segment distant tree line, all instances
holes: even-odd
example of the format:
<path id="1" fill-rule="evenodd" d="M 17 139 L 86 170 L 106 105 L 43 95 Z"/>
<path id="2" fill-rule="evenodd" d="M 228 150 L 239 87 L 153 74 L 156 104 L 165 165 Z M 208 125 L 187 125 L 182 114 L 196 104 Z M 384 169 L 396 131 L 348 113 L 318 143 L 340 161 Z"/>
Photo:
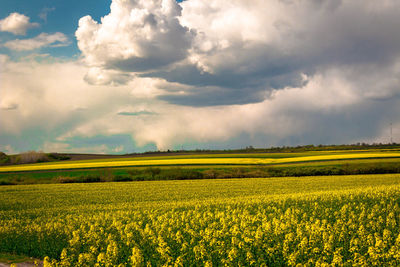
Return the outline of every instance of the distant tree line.
<path id="1" fill-rule="evenodd" d="M 354 144 L 328 145 L 321 145 L 323 144 L 315 145 L 283 146 L 264 148 L 256 148 L 250 145 L 244 148 L 215 150 L 211 149 L 179 150 L 171 150 L 169 149 L 165 151 L 150 151 L 142 153 L 137 153 L 125 154 L 128 155 L 144 155 L 163 154 L 167 154 L 176 153 L 174 154 L 185 153 L 191 154 L 198 153 L 256 153 L 291 152 L 320 151 L 335 150 L 357 150 L 380 149 L 400 149 L 400 144 L 396 143 L 387 144 L 381 143 L 358 143 Z"/>

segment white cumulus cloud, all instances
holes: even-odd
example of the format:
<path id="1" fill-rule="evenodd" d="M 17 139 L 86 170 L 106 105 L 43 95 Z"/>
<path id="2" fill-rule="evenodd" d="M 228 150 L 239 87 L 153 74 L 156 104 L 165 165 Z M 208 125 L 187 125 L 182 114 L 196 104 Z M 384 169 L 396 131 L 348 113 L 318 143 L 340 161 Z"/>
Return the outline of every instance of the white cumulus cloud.
<path id="1" fill-rule="evenodd" d="M 76 34 L 78 45 L 87 64 L 92 67 L 101 67 L 107 69 L 111 68 L 133 72 L 141 72 L 160 68 L 181 60 L 186 57 L 191 44 L 192 35 L 189 30 L 181 25 L 178 19 L 181 13 L 181 8 L 175 0 L 114 0 L 111 5 L 111 12 L 101 19 L 100 23 L 93 20 L 90 16 L 86 16 L 80 19 L 78 28 Z"/>
<path id="2" fill-rule="evenodd" d="M 31 23 L 29 17 L 22 14 L 20 14 L 16 12 L 15 12 L 13 13 L 12 13 L 7 17 L 1 20 L 0 21 L 0 31 L 3 31 L 10 32 L 16 35 L 25 35 L 28 29 L 37 27 L 40 25 L 37 23 Z"/>

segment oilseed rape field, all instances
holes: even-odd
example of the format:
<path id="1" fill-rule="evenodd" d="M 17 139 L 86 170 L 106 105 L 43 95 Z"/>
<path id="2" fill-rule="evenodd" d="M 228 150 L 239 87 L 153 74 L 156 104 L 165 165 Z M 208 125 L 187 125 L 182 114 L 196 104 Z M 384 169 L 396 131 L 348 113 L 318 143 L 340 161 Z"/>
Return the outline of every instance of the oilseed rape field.
<path id="1" fill-rule="evenodd" d="M 0 186 L 0 253 L 11 253 L 43 259 L 45 266 L 274 266 L 398 266 L 400 262 L 400 174 L 332 176 L 176 181 L 154 181 L 115 183 Z"/>

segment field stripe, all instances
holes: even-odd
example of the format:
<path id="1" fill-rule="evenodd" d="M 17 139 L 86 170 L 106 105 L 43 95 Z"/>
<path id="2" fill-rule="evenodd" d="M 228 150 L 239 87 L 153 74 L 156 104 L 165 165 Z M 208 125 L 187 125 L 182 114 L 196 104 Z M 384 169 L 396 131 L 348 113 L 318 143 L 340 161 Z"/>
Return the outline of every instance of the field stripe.
<path id="1" fill-rule="evenodd" d="M 81 161 L 44 164 L 31 164 L 6 166 L 0 167 L 0 172 L 10 172 L 27 171 L 46 170 L 77 169 L 110 167 L 150 166 L 161 166 L 198 165 L 263 165 L 285 163 L 307 162 L 336 160 L 357 159 L 380 158 L 400 158 L 400 153 L 383 153 L 365 153 L 343 154 L 323 155 L 280 158 L 198 158 L 166 159 L 153 159 L 139 160 L 136 158 L 132 160 L 117 161 L 109 160 L 89 162 L 88 161 L 82 162 Z"/>

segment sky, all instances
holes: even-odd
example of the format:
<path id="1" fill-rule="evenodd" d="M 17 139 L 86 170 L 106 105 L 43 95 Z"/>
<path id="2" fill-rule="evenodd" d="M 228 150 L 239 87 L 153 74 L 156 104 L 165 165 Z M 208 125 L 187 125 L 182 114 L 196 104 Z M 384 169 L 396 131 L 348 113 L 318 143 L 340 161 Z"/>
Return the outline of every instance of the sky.
<path id="1" fill-rule="evenodd" d="M 390 127 L 393 142 L 400 142 L 400 26 L 400 2 L 396 0 L 254 0 L 250 2 L 245 0 L 83 0 L 2 0 L 0 4 L 0 151 L 10 154 L 31 150 L 51 152 L 100 153 L 118 154 L 171 149 L 230 149 L 250 146 L 257 147 L 390 142 Z"/>

